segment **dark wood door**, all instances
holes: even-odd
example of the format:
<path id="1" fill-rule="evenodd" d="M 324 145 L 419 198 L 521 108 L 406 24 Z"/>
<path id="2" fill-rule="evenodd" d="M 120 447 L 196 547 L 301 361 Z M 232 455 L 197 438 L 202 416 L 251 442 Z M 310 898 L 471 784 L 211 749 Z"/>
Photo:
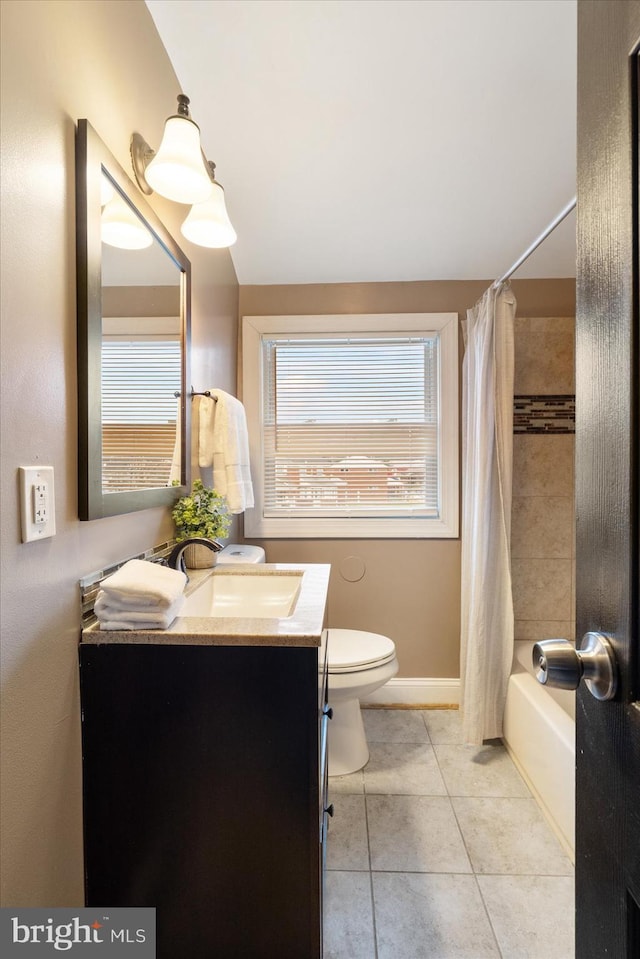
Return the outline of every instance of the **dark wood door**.
<path id="1" fill-rule="evenodd" d="M 638 178 L 637 49 L 640 38 L 640 0 L 578 0 L 578 196 L 576 500 L 577 518 L 577 637 L 592 629 L 610 635 L 619 668 L 619 688 L 614 701 L 598 702 L 581 683 L 577 706 L 576 942 L 576 958 L 638 959 L 640 955 L 640 681 L 638 626 L 638 449 L 640 445 L 638 422 Z"/>

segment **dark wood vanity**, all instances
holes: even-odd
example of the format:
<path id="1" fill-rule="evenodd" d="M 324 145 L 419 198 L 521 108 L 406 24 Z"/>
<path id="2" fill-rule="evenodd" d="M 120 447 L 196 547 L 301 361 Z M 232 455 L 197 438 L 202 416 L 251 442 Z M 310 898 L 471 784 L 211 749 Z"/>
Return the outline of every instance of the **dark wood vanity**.
<path id="1" fill-rule="evenodd" d="M 158 959 L 319 959 L 322 955 L 322 892 L 327 811 L 326 729 L 327 725 L 326 646 L 312 645 L 269 645 L 269 640 L 246 646 L 217 637 L 214 645 L 173 641 L 165 632 L 163 642 L 84 641 L 80 644 L 86 905 L 156 907 Z"/>

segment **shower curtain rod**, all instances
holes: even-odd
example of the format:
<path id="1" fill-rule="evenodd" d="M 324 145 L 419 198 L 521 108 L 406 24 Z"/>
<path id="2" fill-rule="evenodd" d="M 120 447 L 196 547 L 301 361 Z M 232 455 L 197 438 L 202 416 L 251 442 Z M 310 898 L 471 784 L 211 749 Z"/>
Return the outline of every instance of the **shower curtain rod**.
<path id="1" fill-rule="evenodd" d="M 495 289 L 512 276 L 512 275 L 529 257 L 565 218 L 576 206 L 577 198 L 574 196 L 555 218 L 537 238 L 515 262 L 505 274 L 493 282 L 493 288 Z"/>

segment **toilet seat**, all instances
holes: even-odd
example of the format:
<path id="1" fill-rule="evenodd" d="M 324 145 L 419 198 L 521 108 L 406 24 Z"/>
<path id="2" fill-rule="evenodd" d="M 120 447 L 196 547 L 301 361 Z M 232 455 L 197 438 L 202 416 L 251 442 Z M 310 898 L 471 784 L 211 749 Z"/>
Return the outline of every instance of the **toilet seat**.
<path id="1" fill-rule="evenodd" d="M 339 674 L 356 672 L 383 665 L 393 660 L 396 654 L 395 645 L 391 639 L 382 635 L 365 631 L 346 629 L 328 629 L 328 669 L 330 674 Z"/>

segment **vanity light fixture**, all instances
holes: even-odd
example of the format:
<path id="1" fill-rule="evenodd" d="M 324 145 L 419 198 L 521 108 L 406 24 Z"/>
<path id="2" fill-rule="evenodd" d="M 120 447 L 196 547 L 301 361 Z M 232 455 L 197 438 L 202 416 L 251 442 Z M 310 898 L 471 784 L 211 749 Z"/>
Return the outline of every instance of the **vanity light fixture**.
<path id="1" fill-rule="evenodd" d="M 175 202 L 193 205 L 181 229 L 183 235 L 193 243 L 211 248 L 226 248 L 236 242 L 237 236 L 227 213 L 223 189 L 215 178 L 215 163 L 206 159 L 200 143 L 200 129 L 190 117 L 188 97 L 182 94 L 178 96 L 177 114 L 167 118 L 162 142 L 156 154 L 139 133 L 133 133 L 131 143 L 131 157 L 136 180 L 142 192 L 148 195 L 154 191 Z"/>
<path id="2" fill-rule="evenodd" d="M 158 151 L 154 152 L 139 134 L 133 133 L 131 144 L 131 155 L 134 172 L 140 189 L 147 195 L 154 191 L 173 201 L 186 204 L 193 204 L 206 200 L 211 190 L 211 181 L 206 161 L 200 143 L 200 128 L 190 117 L 188 97 L 182 94 L 177 97 L 178 103 L 177 113 L 166 120 L 163 137 Z"/>
<path id="3" fill-rule="evenodd" d="M 208 165 L 211 171 L 211 189 L 210 196 L 203 202 L 194 205 L 181 228 L 182 235 L 195 244 L 210 248 L 228 248 L 236 242 L 237 235 L 230 221 L 226 208 L 223 188 L 215 178 L 215 163 L 208 161 Z"/>
<path id="4" fill-rule="evenodd" d="M 102 210 L 100 223 L 102 241 L 111 246 L 123 249 L 134 250 L 147 248 L 153 244 L 153 238 L 151 234 L 126 201 L 117 191 L 112 190 L 112 196 L 104 206 Z"/>

